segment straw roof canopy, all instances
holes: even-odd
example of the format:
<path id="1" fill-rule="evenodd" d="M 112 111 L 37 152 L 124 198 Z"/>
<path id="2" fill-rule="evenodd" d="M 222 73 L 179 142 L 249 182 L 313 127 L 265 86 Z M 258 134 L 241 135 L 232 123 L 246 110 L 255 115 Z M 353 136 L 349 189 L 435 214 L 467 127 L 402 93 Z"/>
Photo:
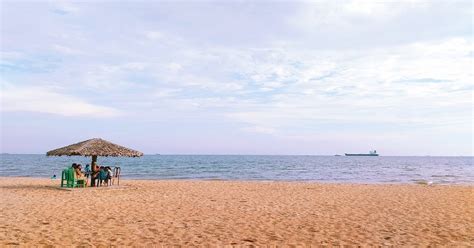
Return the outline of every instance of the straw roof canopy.
<path id="1" fill-rule="evenodd" d="M 117 145 L 105 140 L 98 138 L 94 138 L 64 147 L 53 150 L 47 152 L 47 156 L 60 156 L 64 155 L 69 156 L 119 156 L 138 157 L 144 155 L 141 152 Z"/>

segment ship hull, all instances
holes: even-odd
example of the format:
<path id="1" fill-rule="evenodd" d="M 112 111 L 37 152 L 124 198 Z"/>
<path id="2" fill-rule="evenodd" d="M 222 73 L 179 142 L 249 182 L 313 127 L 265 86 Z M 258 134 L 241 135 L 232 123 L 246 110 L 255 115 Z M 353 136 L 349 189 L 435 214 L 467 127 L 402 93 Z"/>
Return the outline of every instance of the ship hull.
<path id="1" fill-rule="evenodd" d="M 379 154 L 351 154 L 345 153 L 345 156 L 379 156 Z"/>

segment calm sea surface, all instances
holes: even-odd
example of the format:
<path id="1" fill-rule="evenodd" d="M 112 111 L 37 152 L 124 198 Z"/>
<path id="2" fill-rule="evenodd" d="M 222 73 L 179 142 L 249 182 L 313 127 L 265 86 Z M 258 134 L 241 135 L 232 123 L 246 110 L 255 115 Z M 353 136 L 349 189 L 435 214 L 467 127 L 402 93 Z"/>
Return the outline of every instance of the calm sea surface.
<path id="1" fill-rule="evenodd" d="M 122 166 L 122 177 L 137 179 L 211 179 L 234 180 L 272 180 L 295 181 L 338 182 L 363 183 L 404 183 L 431 182 L 441 184 L 474 184 L 474 157 L 362 157 L 308 156 L 281 156 L 221 155 L 146 155 L 139 158 L 125 158 L 99 157 L 97 162 L 101 165 Z M 75 162 L 84 165 L 90 162 L 90 157 L 47 157 L 43 155 L 19 155 L 1 154 L 0 159 L 0 176 L 50 177 L 54 174 L 60 176 L 61 170 Z"/>

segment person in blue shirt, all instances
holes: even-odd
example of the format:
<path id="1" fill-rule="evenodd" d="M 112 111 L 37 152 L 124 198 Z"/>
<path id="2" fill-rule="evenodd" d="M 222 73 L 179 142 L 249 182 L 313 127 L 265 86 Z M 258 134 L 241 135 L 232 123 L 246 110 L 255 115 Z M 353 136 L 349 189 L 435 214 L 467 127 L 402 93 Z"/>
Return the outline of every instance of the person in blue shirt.
<path id="1" fill-rule="evenodd" d="M 91 173 L 90 165 L 88 164 L 86 164 L 85 169 L 85 173 L 86 177 L 90 177 L 89 176 Z"/>
<path id="2" fill-rule="evenodd" d="M 100 184 L 101 186 L 104 181 L 106 185 L 107 184 L 108 184 L 107 170 L 106 169 L 104 166 L 100 166 L 100 170 L 99 175 Z"/>

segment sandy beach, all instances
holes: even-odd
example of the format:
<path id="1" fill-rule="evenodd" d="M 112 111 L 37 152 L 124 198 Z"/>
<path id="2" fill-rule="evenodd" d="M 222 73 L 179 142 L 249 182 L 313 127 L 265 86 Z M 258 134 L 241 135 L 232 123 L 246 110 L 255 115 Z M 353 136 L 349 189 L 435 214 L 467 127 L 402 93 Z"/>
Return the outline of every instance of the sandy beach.
<path id="1" fill-rule="evenodd" d="M 341 184 L 326 184 L 291 182 L 186 181 L 167 181 L 123 180 L 120 188 L 95 188 L 77 189 L 70 191 L 58 189 L 59 180 L 23 178 L 4 178 L 0 179 L 0 246 L 13 245 L 141 246 L 152 245 L 180 245 L 184 246 L 203 245 L 221 246 L 228 245 L 385 245 L 438 245 L 469 246 L 474 244 L 474 186 L 385 185 Z"/>

